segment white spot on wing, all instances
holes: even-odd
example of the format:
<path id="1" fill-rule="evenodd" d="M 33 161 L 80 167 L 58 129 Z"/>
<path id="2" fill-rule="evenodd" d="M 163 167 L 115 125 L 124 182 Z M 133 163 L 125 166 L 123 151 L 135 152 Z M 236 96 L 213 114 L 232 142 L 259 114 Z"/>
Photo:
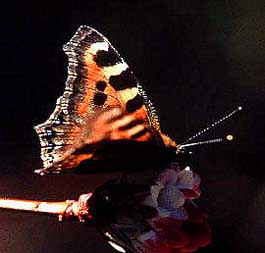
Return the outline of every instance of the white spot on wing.
<path id="1" fill-rule="evenodd" d="M 127 101 L 132 99 L 136 97 L 138 93 L 138 91 L 137 87 L 132 87 L 134 88 L 128 88 L 124 90 L 122 90 L 118 92 L 120 97 L 121 97 L 123 101 Z"/>
<path id="2" fill-rule="evenodd" d="M 90 48 L 89 49 L 89 53 L 93 54 L 94 56 L 97 52 L 97 51 L 101 50 L 108 51 L 109 46 L 107 42 L 100 42 L 92 44 Z"/>
<path id="3" fill-rule="evenodd" d="M 109 77 L 111 76 L 115 76 L 121 74 L 121 72 L 125 71 L 128 67 L 128 65 L 124 62 L 122 63 L 120 63 L 113 66 L 104 67 L 104 73 L 107 79 L 111 78 Z"/>

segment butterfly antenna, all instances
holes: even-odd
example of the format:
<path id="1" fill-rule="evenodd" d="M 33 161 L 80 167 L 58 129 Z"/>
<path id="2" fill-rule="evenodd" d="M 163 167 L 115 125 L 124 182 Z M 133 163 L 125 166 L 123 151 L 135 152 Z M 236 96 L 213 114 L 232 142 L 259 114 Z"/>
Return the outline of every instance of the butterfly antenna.
<path id="1" fill-rule="evenodd" d="M 180 146 L 186 145 L 187 144 L 194 139 L 197 138 L 210 130 L 211 130 L 216 127 L 224 121 L 232 117 L 232 116 L 243 109 L 241 108 L 243 107 L 239 106 L 237 108 L 230 113 L 220 119 L 216 121 L 210 125 L 189 138 L 180 144 Z M 217 140 L 216 138 L 215 140 Z M 200 143 L 199 141 L 198 143 Z M 190 143 L 192 144 L 194 143 Z M 193 146 L 195 145 L 191 145 Z"/>
<path id="2" fill-rule="evenodd" d="M 177 150 L 179 151 L 182 150 L 187 147 L 203 145 L 209 144 L 220 143 L 226 141 L 232 141 L 234 137 L 232 137 L 234 136 L 230 134 L 225 137 L 227 138 L 220 138 L 212 139 L 204 141 L 196 142 L 187 144 L 183 144 L 179 146 Z"/>

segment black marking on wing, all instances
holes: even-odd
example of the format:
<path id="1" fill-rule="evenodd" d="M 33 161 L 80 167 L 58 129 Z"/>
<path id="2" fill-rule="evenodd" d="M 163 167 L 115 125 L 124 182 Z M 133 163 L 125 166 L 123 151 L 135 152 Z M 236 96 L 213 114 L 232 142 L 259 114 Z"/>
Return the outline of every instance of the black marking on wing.
<path id="1" fill-rule="evenodd" d="M 107 83 L 104 81 L 98 81 L 96 84 L 96 88 L 100 91 L 104 91 L 107 86 Z"/>
<path id="2" fill-rule="evenodd" d="M 127 101 L 126 106 L 126 110 L 129 114 L 130 113 L 134 112 L 139 109 L 144 105 L 142 97 L 139 94 L 137 95 L 132 99 Z"/>
<path id="3" fill-rule="evenodd" d="M 99 106 L 104 105 L 104 104 L 107 99 L 107 95 L 103 93 L 96 93 L 93 99 L 94 103 L 94 104 Z"/>
<path id="4" fill-rule="evenodd" d="M 114 50 L 113 48 L 109 47 L 109 50 L 107 51 L 103 50 L 99 50 L 94 57 L 94 60 L 99 67 L 103 67 L 112 66 L 122 62 L 120 57 L 119 56 Z"/>
<path id="5" fill-rule="evenodd" d="M 137 80 L 128 67 L 127 69 L 120 74 L 121 75 L 112 76 L 110 77 L 109 82 L 112 86 L 114 89 L 118 91 L 123 90 L 127 88 L 132 88 L 137 86 Z"/>

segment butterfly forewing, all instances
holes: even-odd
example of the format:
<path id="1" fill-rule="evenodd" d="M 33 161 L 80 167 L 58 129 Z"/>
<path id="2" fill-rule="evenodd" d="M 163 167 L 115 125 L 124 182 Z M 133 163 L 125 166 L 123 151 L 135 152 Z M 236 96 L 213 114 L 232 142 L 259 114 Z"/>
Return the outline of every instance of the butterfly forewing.
<path id="1" fill-rule="evenodd" d="M 105 37 L 93 28 L 86 26 L 81 26 L 69 42 L 63 48 L 69 59 L 68 72 L 68 77 L 63 95 L 57 100 L 56 107 L 54 111 L 46 122 L 35 127 L 36 132 L 39 136 L 41 145 L 41 156 L 44 168 L 52 167 L 55 163 L 64 159 L 66 153 L 69 152 L 80 135 L 83 125 L 89 124 L 88 120 L 89 116 L 100 111 L 113 107 L 119 107 L 125 113 L 133 114 L 134 118 L 142 122 L 147 125 L 156 132 L 160 133 L 159 122 L 152 104 L 139 84 L 136 78 L 128 66 L 119 54 Z M 145 134 L 138 137 L 137 141 L 147 141 Z"/>

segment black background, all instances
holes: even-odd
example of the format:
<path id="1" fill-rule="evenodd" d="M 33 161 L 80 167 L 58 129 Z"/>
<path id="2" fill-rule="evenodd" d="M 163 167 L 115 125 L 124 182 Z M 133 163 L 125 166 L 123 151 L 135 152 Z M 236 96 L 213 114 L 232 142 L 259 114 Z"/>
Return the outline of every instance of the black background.
<path id="1" fill-rule="evenodd" d="M 80 193 L 91 191 L 100 184 L 117 174 L 107 173 L 84 175 L 69 175 L 41 177 L 33 174 L 33 169 L 41 167 L 38 139 L 31 127 L 46 120 L 54 108 L 56 99 L 62 94 L 67 73 L 67 59 L 62 50 L 62 45 L 68 41 L 80 25 L 85 24 L 96 28 L 108 38 L 118 50 L 133 70 L 158 110 L 163 130 L 178 142 L 183 141 L 192 134 L 239 105 L 244 106 L 244 111 L 217 129 L 209 133 L 208 137 L 219 137 L 231 132 L 235 137 L 234 143 L 227 145 L 213 145 L 195 150 L 195 161 L 198 173 L 202 176 L 202 193 L 200 204 L 209 214 L 209 222 L 213 231 L 213 243 L 206 249 L 200 252 L 264 252 L 265 215 L 264 152 L 264 113 L 265 22 L 264 1 L 231 0 L 223 1 L 107 1 L 85 1 L 56 1 L 31 4 L 20 0 L 1 9 L 0 45 L 1 51 L 1 86 L 0 113 L 1 117 L 0 138 L 1 157 L 0 176 L 0 196 L 53 200 L 76 199 Z M 0 211 L 0 252 L 10 253 L 21 252 L 31 253 L 42 252 L 91 252 L 95 253 L 112 252 L 95 229 L 78 223 L 60 223 L 53 217 L 6 211 Z"/>

